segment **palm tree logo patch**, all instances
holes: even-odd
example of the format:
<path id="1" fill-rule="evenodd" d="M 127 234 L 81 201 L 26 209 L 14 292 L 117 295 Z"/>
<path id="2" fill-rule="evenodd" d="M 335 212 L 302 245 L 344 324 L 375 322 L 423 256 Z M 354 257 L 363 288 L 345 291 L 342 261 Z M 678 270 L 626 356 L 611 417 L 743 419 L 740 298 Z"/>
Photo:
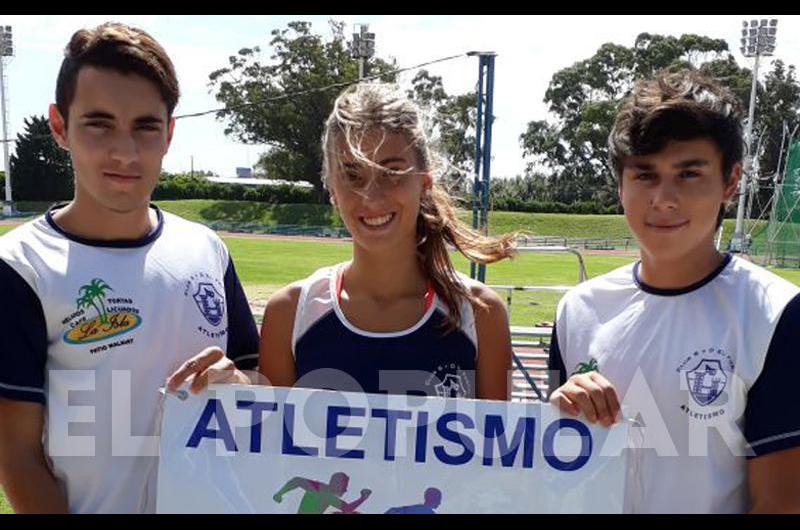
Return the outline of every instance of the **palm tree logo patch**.
<path id="1" fill-rule="evenodd" d="M 581 362 L 577 364 L 575 370 L 570 375 L 583 374 L 595 371 L 599 372 L 598 363 L 596 359 L 590 357 L 587 362 Z"/>
<path id="2" fill-rule="evenodd" d="M 108 299 L 107 294 L 114 289 L 101 278 L 94 278 L 87 284 L 80 287 L 78 291 L 79 296 L 76 300 L 77 312 L 74 316 L 74 321 L 69 330 L 64 333 L 64 341 L 71 344 L 85 344 L 103 340 L 126 333 L 137 327 L 141 324 L 141 318 L 135 308 L 131 307 L 132 301 L 125 298 Z"/>
<path id="3" fill-rule="evenodd" d="M 105 295 L 107 290 L 114 290 L 101 279 L 93 279 L 88 285 L 84 285 L 79 290 L 80 298 L 77 299 L 77 308 L 81 309 L 92 305 L 97 311 L 101 323 L 108 323 L 108 314 L 104 303 Z"/>

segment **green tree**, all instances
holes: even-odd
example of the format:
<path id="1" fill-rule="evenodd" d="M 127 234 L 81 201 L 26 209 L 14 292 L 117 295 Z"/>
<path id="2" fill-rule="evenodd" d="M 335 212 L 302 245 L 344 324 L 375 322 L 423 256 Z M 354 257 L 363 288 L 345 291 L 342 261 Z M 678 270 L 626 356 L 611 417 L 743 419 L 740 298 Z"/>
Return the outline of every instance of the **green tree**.
<path id="1" fill-rule="evenodd" d="M 412 87 L 407 94 L 422 108 L 423 119 L 427 118 L 425 125 L 426 132 L 430 139 L 432 147 L 439 156 L 443 166 L 440 177 L 443 183 L 453 194 L 460 195 L 468 194 L 471 189 L 471 181 L 474 175 L 476 107 L 476 94 L 449 95 L 445 90 L 440 76 L 431 75 L 428 71 L 423 69 L 416 74 L 412 81 Z"/>
<path id="2" fill-rule="evenodd" d="M 641 33 L 631 47 L 610 43 L 602 45 L 594 55 L 554 73 L 544 98 L 553 119 L 530 122 L 520 138 L 523 154 L 527 161 L 526 174 L 542 174 L 551 193 L 549 199 L 564 202 L 595 200 L 610 206 L 616 202 L 616 182 L 607 167 L 607 139 L 620 102 L 638 79 L 651 76 L 660 69 L 696 68 L 733 88 L 740 97 L 744 96 L 750 73 L 737 66 L 724 40 L 697 35 L 665 36 Z"/>
<path id="3" fill-rule="evenodd" d="M 783 168 L 778 166 L 785 162 L 789 135 L 797 130 L 800 123 L 800 84 L 797 79 L 794 65 L 786 66 L 779 60 L 775 60 L 772 65 L 757 93 L 757 103 L 754 124 L 754 149 L 756 150 L 757 162 L 755 169 L 757 189 L 751 215 L 756 218 L 768 215 L 776 176 Z"/>
<path id="4" fill-rule="evenodd" d="M 225 133 L 245 143 L 265 145 L 268 149 L 260 158 L 255 167 L 271 178 L 290 180 L 307 180 L 313 184 L 321 197 L 322 185 L 320 175 L 322 156 L 320 144 L 324 123 L 332 108 L 335 99 L 346 83 L 358 81 L 358 64 L 351 57 L 344 34 L 344 22 L 330 21 L 331 39 L 313 33 L 310 22 L 293 21 L 286 28 L 272 30 L 270 43 L 271 56 L 263 58 L 259 47 L 243 48 L 235 55 L 230 57 L 228 66 L 212 72 L 209 77 L 216 99 L 226 106 L 216 115 L 227 122 Z M 389 74 L 395 63 L 374 57 L 367 64 L 367 75 L 387 74 L 381 79 L 393 82 L 394 76 Z M 317 90 L 330 85 L 342 85 L 326 90 Z"/>
<path id="5" fill-rule="evenodd" d="M 68 200 L 72 198 L 74 187 L 72 166 L 69 154 L 58 146 L 51 135 L 47 119 L 43 116 L 33 116 L 24 120 L 25 131 L 17 136 L 15 152 L 10 158 L 13 200 L 46 201 Z"/>
<path id="6" fill-rule="evenodd" d="M 545 179 L 539 174 L 529 174 L 531 175 L 516 176 L 511 178 L 499 179 L 492 179 L 490 184 L 491 188 L 491 202 L 513 200 L 522 202 L 541 201 L 545 201 L 550 200 L 549 190 L 544 184 Z"/>

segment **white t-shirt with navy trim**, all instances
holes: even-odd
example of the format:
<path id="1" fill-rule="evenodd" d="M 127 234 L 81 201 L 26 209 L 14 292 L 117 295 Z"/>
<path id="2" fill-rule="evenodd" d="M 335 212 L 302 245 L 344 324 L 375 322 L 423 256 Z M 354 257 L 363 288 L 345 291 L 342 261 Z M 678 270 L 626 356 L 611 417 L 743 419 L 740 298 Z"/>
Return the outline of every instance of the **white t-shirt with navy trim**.
<path id="1" fill-rule="evenodd" d="M 800 288 L 745 260 L 727 255 L 719 268 L 701 282 L 681 290 L 653 289 L 638 278 L 638 262 L 575 286 L 559 303 L 550 356 L 551 388 L 556 389 L 570 374 L 596 369 L 614 385 L 626 413 L 641 423 L 633 429 L 636 444 L 643 448 L 631 452 L 631 470 L 626 490 L 626 511 L 665 513 L 735 513 L 748 511 L 747 459 L 800 445 L 800 408 L 796 407 L 795 379 L 800 370 Z"/>
<path id="2" fill-rule="evenodd" d="M 455 397 L 475 397 L 475 372 L 478 347 L 473 308 L 467 299 L 460 301 L 461 320 L 459 328 L 447 332 L 446 327 L 447 308 L 437 295 L 419 321 L 408 329 L 384 333 L 364 331 L 348 321 L 339 304 L 336 286 L 337 275 L 345 264 L 322 268 L 303 281 L 295 316 L 292 343 L 298 381 L 297 386 L 343 391 Z M 468 290 L 475 281 L 459 274 L 459 279 Z"/>
<path id="3" fill-rule="evenodd" d="M 252 368 L 257 364 L 258 332 L 225 244 L 211 230 L 155 208 L 159 222 L 151 234 L 137 241 L 90 241 L 64 232 L 53 220 L 51 212 L 17 228 L 0 238 L 0 290 L 4 297 L 0 309 L 0 398 L 43 403 L 46 409 L 43 447 L 56 477 L 66 490 L 70 512 L 143 512 L 154 511 L 155 451 L 161 388 L 169 375 L 191 356 L 210 346 L 221 346 L 240 368 Z"/>

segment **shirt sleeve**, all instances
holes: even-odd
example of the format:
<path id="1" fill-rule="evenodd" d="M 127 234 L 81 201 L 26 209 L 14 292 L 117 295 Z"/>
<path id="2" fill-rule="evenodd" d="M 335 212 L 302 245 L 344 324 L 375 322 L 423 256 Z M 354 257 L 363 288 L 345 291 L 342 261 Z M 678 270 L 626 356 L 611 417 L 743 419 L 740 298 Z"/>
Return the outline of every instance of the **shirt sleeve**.
<path id="1" fill-rule="evenodd" d="M 557 326 L 557 322 L 553 328 L 550 342 L 548 364 L 548 398 L 553 391 L 565 383 L 567 378 L 565 367 L 558 343 Z"/>
<path id="2" fill-rule="evenodd" d="M 259 341 L 259 334 L 249 304 L 234 267 L 233 259 L 229 257 L 228 265 L 224 279 L 225 291 L 228 315 L 228 341 L 226 353 L 239 369 L 255 369 L 258 363 Z"/>
<path id="3" fill-rule="evenodd" d="M 751 458 L 782 450 L 800 446 L 800 407 L 794 406 L 797 401 L 796 378 L 800 370 L 800 294 L 787 303 L 773 334 L 762 371 L 748 393 L 745 415 L 745 437 L 754 453 Z"/>
<path id="4" fill-rule="evenodd" d="M 0 305 L 0 397 L 13 400 L 45 403 L 44 381 L 48 347 L 47 330 L 43 309 L 38 296 L 31 287 L 14 268 L 4 261 L 0 259 L 0 291 L 2 298 Z"/>

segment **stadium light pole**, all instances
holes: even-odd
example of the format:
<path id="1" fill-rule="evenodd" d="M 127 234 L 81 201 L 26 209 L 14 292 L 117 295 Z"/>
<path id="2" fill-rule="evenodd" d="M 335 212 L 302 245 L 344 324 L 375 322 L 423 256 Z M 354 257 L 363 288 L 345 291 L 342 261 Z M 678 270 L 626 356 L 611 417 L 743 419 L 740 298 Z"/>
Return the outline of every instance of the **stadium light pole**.
<path id="1" fill-rule="evenodd" d="M 13 204 L 12 185 L 12 181 L 9 152 L 9 146 L 10 140 L 8 136 L 8 104 L 6 92 L 6 77 L 5 73 L 6 61 L 13 56 L 12 26 L 0 26 L 0 113 L 2 116 L 2 131 L 3 135 L 2 140 L 4 154 L 5 174 L 5 202 L 3 208 L 3 215 L 12 215 L 14 211 Z"/>
<path id="2" fill-rule="evenodd" d="M 365 73 L 365 60 L 374 56 L 375 50 L 375 33 L 370 33 L 368 24 L 356 24 L 355 27 L 359 30 L 353 33 L 353 40 L 351 44 L 351 56 L 359 61 L 359 81 L 363 80 Z"/>
<path id="3" fill-rule="evenodd" d="M 735 252 L 744 252 L 744 216 L 746 208 L 747 187 L 753 170 L 755 154 L 753 150 L 754 145 L 753 136 L 753 127 L 758 79 L 759 60 L 763 56 L 772 56 L 775 49 L 778 19 L 769 19 L 753 20 L 742 22 L 742 34 L 740 51 L 746 58 L 754 58 L 754 63 L 748 117 L 745 133 L 747 148 L 744 170 L 741 174 L 735 231 L 732 237 L 730 251 Z"/>

